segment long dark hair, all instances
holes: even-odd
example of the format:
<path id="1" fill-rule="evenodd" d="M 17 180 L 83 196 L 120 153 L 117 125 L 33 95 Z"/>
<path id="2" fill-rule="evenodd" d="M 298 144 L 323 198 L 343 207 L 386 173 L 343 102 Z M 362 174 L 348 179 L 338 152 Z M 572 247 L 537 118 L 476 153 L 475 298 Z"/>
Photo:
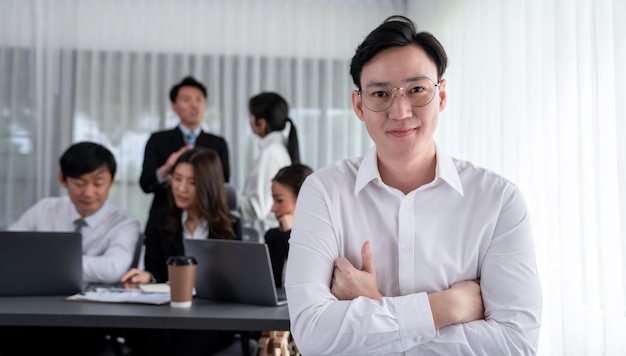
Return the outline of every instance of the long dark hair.
<path id="1" fill-rule="evenodd" d="M 290 129 L 286 147 L 292 162 L 300 162 L 299 144 L 296 127 L 291 119 L 288 115 L 289 111 L 289 106 L 286 100 L 278 94 L 273 92 L 264 92 L 252 97 L 249 101 L 249 110 L 256 120 L 263 119 L 267 122 L 267 129 L 265 134 L 275 131 L 281 131 L 285 129 L 287 121 L 290 123 Z"/>
<path id="2" fill-rule="evenodd" d="M 235 234 L 232 225 L 234 221 L 229 212 L 224 184 L 223 170 L 219 156 L 214 150 L 202 147 L 196 147 L 180 156 L 170 171 L 173 172 L 180 163 L 190 163 L 193 168 L 196 192 L 197 207 L 200 214 L 208 223 L 210 237 L 218 239 L 235 239 Z M 170 184 L 168 187 L 168 194 L 169 212 L 165 229 L 173 236 L 177 235 L 183 210 L 176 206 Z"/>

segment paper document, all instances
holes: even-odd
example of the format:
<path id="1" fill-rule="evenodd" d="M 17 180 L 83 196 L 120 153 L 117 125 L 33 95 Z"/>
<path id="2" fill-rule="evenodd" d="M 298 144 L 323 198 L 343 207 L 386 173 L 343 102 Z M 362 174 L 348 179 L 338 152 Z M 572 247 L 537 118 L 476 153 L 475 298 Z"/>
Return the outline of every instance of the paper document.
<path id="1" fill-rule="evenodd" d="M 170 292 L 150 292 L 135 288 L 128 289 L 122 288 L 97 288 L 94 290 L 76 294 L 66 298 L 69 301 L 88 301 L 95 302 L 118 303 L 130 303 L 149 304 L 160 305 L 170 303 Z"/>
<path id="2" fill-rule="evenodd" d="M 169 284 L 165 283 L 155 283 L 151 284 L 140 284 L 138 288 L 145 292 L 153 292 L 170 293 L 170 288 Z"/>

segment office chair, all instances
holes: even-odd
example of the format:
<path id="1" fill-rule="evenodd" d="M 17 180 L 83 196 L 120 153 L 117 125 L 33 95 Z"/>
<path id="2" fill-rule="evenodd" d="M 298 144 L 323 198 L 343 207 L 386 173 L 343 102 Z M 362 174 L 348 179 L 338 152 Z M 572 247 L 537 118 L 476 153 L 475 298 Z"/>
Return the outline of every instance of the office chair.
<path id="1" fill-rule="evenodd" d="M 238 192 L 236 188 L 233 184 L 229 183 L 225 183 L 226 196 L 229 209 L 231 215 L 235 220 L 233 224 L 233 228 L 236 236 L 238 240 L 243 240 L 243 234 L 241 216 L 240 208 L 239 203 Z"/>
<path id="2" fill-rule="evenodd" d="M 143 248 L 146 237 L 144 233 L 140 233 L 140 235 L 136 245 L 131 266 L 131 268 L 138 268 L 142 254 L 143 250 Z"/>

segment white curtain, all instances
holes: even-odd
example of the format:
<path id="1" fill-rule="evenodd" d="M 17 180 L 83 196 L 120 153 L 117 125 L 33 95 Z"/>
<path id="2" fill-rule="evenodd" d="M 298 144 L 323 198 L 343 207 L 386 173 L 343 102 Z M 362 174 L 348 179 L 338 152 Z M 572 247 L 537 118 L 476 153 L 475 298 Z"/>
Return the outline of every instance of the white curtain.
<path id="1" fill-rule="evenodd" d="M 626 181 L 626 117 L 626 0 L 439 0 L 383 1 L 337 0 L 0 0 L 0 229 L 5 227 L 42 196 L 63 194 L 56 180 L 58 155 L 72 142 L 91 139 L 111 147 L 120 165 L 111 199 L 144 222 L 150 198 L 138 188 L 144 145 L 150 132 L 177 124 L 167 96 L 170 86 L 190 73 L 207 84 L 209 94 L 205 128 L 225 137 L 230 145 L 232 182 L 241 188 L 259 141 L 248 128 L 247 98 L 261 91 L 277 91 L 289 101 L 293 118 L 299 130 L 303 161 L 316 169 L 343 157 L 362 153 L 372 144 L 359 120 L 354 117 L 350 102 L 349 62 L 356 46 L 371 29 L 391 14 L 404 14 L 415 20 L 419 28 L 437 35 L 449 53 L 450 64 L 447 73 L 448 106 L 442 114 L 436 140 L 448 153 L 492 169 L 518 184 L 526 196 L 533 224 L 544 297 L 543 323 L 539 355 L 626 355 L 626 192 L 618 183 Z"/>
<path id="2" fill-rule="evenodd" d="M 544 307 L 540 343 L 540 355 L 626 355 L 626 191 L 620 183 L 626 182 L 626 43 L 626 0 L 538 0 L 516 1 L 484 0 L 454 0 L 436 1 L 408 1 L 407 13 L 421 28 L 436 35 L 447 49 L 450 62 L 447 78 L 448 104 L 442 115 L 437 140 L 449 153 L 472 161 L 502 174 L 520 186 L 526 197 L 532 219 L 544 297 Z"/>
<path id="3" fill-rule="evenodd" d="M 290 102 L 290 114 L 299 132 L 302 160 L 315 169 L 345 156 L 359 154 L 372 145 L 361 123 L 353 118 L 350 98 L 352 86 L 348 72 L 350 58 L 355 46 L 370 29 L 389 15 L 403 11 L 402 1 L 261 0 L 0 0 L 0 115 L 3 123 L 0 129 L 0 194 L 3 198 L 0 208 L 0 228 L 7 226 L 40 197 L 65 193 L 57 181 L 58 157 L 73 141 L 90 140 L 108 145 L 116 156 L 119 167 L 111 199 L 145 221 L 151 197 L 140 190 L 138 184 L 145 143 L 151 132 L 176 126 L 178 119 L 171 110 L 168 94 L 171 86 L 191 74 L 208 86 L 208 108 L 204 124 L 205 129 L 225 137 L 231 150 L 231 181 L 240 189 L 257 150 L 258 139 L 248 127 L 248 98 L 262 91 L 277 91 Z"/>

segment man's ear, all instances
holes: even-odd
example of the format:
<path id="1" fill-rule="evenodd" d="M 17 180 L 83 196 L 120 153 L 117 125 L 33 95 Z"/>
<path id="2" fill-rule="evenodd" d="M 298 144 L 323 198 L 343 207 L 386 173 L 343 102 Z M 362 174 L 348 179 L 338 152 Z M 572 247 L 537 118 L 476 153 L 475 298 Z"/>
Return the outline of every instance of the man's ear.
<path id="1" fill-rule="evenodd" d="M 59 183 L 65 188 L 67 188 L 67 183 L 62 173 L 60 172 L 59 171 L 58 177 Z"/>
<path id="2" fill-rule="evenodd" d="M 354 111 L 358 118 L 362 121 L 364 121 L 363 116 L 363 105 L 362 100 L 359 94 L 358 90 L 353 90 L 352 93 L 352 103 Z"/>
<path id="3" fill-rule="evenodd" d="M 171 103 L 171 110 L 178 115 L 178 113 L 175 103 Z"/>
<path id="4" fill-rule="evenodd" d="M 447 101 L 446 85 L 446 81 L 445 79 L 441 79 L 439 85 L 439 99 L 440 97 L 439 109 L 440 113 L 445 108 Z"/>

